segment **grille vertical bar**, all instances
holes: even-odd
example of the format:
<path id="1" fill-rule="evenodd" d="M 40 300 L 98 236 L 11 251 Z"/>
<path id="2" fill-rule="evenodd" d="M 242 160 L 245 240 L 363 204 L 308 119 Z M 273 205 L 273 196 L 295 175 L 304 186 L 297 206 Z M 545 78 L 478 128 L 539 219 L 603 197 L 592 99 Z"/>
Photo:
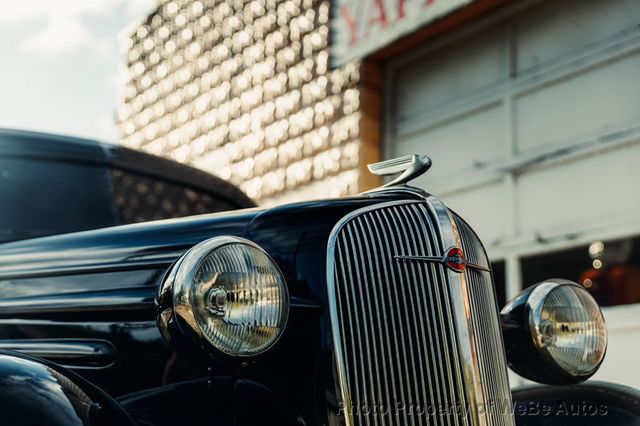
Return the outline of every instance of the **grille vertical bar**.
<path id="1" fill-rule="evenodd" d="M 485 403 L 496 408 L 486 410 L 489 425 L 505 425 L 510 424 L 509 417 L 500 414 L 510 408 L 511 402 L 506 367 L 506 359 L 499 322 L 497 301 L 492 281 L 491 272 L 468 268 L 465 272 L 469 290 L 472 324 L 472 334 L 478 337 L 476 351 L 481 375 L 483 379 L 481 384 L 485 398 Z M 470 227 L 459 216 L 453 215 L 454 221 L 460 237 L 462 248 L 468 260 L 473 263 L 490 269 L 489 260 L 479 239 Z"/>
<path id="2" fill-rule="evenodd" d="M 448 242 L 442 230 L 443 217 L 425 200 L 382 203 L 353 213 L 345 218 L 334 228 L 328 248 L 328 268 L 331 317 L 344 417 L 347 425 L 385 426 L 402 425 L 433 425 L 462 426 L 478 423 L 496 425 L 511 424 L 510 416 L 478 416 L 477 408 L 471 407 L 479 401 L 503 401 L 505 391 L 509 394 L 501 336 L 493 331 L 499 325 L 490 273 L 474 271 L 465 273 L 471 310 L 469 323 L 459 318 L 461 291 L 452 283 L 451 272 L 440 262 L 405 261 L 396 257 L 404 255 L 440 258 Z M 456 232 L 464 250 L 469 250 L 469 261 L 483 265 L 487 262 L 482 246 L 469 228 L 462 222 L 457 226 L 451 221 L 449 232 Z M 469 373 L 468 351 L 480 349 L 475 375 Z M 483 377 L 473 383 L 473 377 Z"/>

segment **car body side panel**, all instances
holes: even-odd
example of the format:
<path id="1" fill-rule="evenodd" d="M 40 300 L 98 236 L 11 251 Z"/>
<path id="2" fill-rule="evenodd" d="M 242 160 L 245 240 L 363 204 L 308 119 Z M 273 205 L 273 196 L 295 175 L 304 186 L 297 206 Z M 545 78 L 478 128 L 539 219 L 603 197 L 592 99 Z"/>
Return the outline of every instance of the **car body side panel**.
<path id="1" fill-rule="evenodd" d="M 132 426 L 136 424 L 127 412 L 114 400 L 103 391 L 72 372 L 50 362 L 14 352 L 0 351 L 0 424 L 16 426 L 38 426 L 43 425 L 60 426 L 85 425 L 102 426 L 113 425 Z"/>
<path id="2" fill-rule="evenodd" d="M 13 349 L 20 341 L 76 339 L 81 343 L 97 339 L 111 343 L 117 351 L 117 362 L 106 368 L 73 368 L 79 373 L 115 395 L 160 385 L 167 377 L 167 366 L 176 364 L 175 356 L 162 340 L 155 323 L 154 296 L 166 270 L 187 249 L 205 239 L 218 235 L 242 235 L 247 224 L 260 210 L 248 210 L 116 227 L 21 241 L 0 245 L 0 348 L 8 342 Z M 190 372 L 187 376 L 202 374 L 204 368 L 193 368 L 190 357 L 182 357 L 186 366 L 177 365 L 173 370 Z M 77 361 L 71 353 L 66 363 L 72 368 Z"/>

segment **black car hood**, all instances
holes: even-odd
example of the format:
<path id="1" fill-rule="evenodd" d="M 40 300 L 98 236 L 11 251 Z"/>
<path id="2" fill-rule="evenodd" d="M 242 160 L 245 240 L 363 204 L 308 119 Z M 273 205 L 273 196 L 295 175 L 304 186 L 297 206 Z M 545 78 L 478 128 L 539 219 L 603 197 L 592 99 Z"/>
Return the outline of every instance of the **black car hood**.
<path id="1" fill-rule="evenodd" d="M 241 235 L 247 224 L 262 210 L 257 208 L 234 211 L 126 225 L 18 241 L 0 245 L 0 279 L 53 275 L 70 274 L 80 271 L 111 269 L 128 269 L 146 265 L 169 265 L 186 250 L 204 239 L 218 235 Z"/>

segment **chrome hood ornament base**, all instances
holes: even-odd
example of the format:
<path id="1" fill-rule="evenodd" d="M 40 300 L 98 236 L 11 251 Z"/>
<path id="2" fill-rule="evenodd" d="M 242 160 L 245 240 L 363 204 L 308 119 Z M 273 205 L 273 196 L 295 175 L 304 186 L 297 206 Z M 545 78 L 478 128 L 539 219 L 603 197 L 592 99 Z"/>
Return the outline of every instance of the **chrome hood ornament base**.
<path id="1" fill-rule="evenodd" d="M 370 173 L 380 176 L 387 176 L 399 174 L 399 176 L 382 186 L 381 188 L 400 185 L 406 185 L 410 180 L 414 179 L 423 174 L 431 167 L 432 163 L 430 157 L 423 155 L 418 155 L 414 154 L 367 165 Z"/>

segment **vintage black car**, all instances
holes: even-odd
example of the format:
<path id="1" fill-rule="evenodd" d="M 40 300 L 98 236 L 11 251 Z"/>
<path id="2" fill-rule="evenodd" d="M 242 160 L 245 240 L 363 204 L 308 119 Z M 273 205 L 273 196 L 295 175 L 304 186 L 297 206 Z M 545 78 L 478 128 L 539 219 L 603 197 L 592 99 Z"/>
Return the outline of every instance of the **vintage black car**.
<path id="1" fill-rule="evenodd" d="M 299 203 L 260 209 L 236 187 L 195 169 L 116 146 L 27 132 L 0 131 L 0 229 L 0 425 L 384 425 L 639 424 L 640 396 L 634 389 L 607 383 L 581 383 L 597 371 L 606 353 L 606 328 L 598 305 L 580 285 L 554 278 L 528 288 L 499 312 L 488 257 L 479 239 L 466 222 L 435 197 L 407 183 L 430 167 L 429 158 L 415 155 L 371 165 L 372 174 L 400 176 L 383 187 L 352 197 Z M 510 390 L 507 365 L 522 376 L 542 384 Z"/>

